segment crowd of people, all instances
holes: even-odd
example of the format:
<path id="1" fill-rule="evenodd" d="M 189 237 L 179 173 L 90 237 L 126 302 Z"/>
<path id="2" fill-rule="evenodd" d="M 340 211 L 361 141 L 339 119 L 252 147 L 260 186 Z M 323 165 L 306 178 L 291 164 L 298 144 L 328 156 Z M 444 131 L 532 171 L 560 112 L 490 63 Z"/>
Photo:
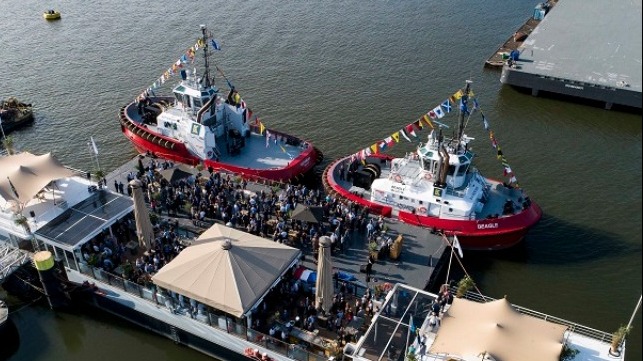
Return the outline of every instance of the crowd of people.
<path id="1" fill-rule="evenodd" d="M 320 236 L 330 236 L 333 253 L 345 252 L 355 238 L 374 241 L 385 227 L 383 219 L 369 217 L 368 209 L 326 195 L 319 189 L 300 184 L 286 184 L 282 187 L 265 187 L 249 189 L 246 181 L 238 177 L 214 171 L 209 171 L 171 182 L 161 176 L 160 171 L 174 167 L 172 163 L 151 158 L 146 166 L 139 158 L 138 168 L 127 174 L 127 183 L 134 179 L 139 179 L 153 216 L 167 215 L 168 219 L 189 218 L 196 227 L 203 229 L 216 222 L 302 249 L 307 254 L 318 255 Z M 375 311 L 369 290 L 360 298 L 351 284 L 336 280 L 336 291 L 330 312 L 326 313 L 315 307 L 312 285 L 294 278 L 291 274 L 266 296 L 263 303 L 253 312 L 253 328 L 286 342 L 293 327 L 309 331 L 323 329 L 336 335 L 338 344 L 355 341 L 356 331 L 351 322 L 356 319 L 363 320 L 369 318 Z M 178 221 L 157 224 L 152 248 L 143 254 L 131 250 L 124 246 L 131 241 L 137 241 L 133 217 L 129 217 L 117 224 L 115 235 L 100 235 L 82 248 L 85 260 L 92 265 L 117 274 L 126 280 L 147 286 L 151 285 L 151 277 L 185 247 L 177 233 Z M 292 219 L 292 211 L 300 204 L 319 207 L 323 210 L 323 220 L 308 222 Z M 123 194 L 122 183 L 114 181 L 114 189 Z M 197 307 L 190 307 L 190 301 L 183 301 L 194 317 Z M 374 260 L 371 256 L 363 262 L 369 264 L 369 276 Z M 174 299 L 172 309 L 182 301 Z M 133 194 L 128 186 L 127 194 Z"/>

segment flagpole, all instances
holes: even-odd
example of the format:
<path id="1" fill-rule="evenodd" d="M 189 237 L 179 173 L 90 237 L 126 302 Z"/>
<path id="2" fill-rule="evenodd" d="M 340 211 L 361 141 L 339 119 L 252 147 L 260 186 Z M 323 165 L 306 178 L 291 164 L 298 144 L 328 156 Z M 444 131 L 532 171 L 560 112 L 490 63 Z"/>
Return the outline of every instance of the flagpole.
<path id="1" fill-rule="evenodd" d="M 6 149 L 8 154 L 11 155 L 11 151 L 8 146 L 7 148 L 7 144 L 6 139 L 7 141 L 6 135 L 3 128 L 1 116 L 0 119 L 0 130 L 2 134 L 2 138 L 3 144 Z"/>
<path id="2" fill-rule="evenodd" d="M 454 249 L 453 245 L 443 233 L 443 238 L 446 240 L 449 245 L 451 249 L 449 261 L 446 278 L 445 284 L 449 284 L 450 268 L 451 268 L 454 251 Z"/>

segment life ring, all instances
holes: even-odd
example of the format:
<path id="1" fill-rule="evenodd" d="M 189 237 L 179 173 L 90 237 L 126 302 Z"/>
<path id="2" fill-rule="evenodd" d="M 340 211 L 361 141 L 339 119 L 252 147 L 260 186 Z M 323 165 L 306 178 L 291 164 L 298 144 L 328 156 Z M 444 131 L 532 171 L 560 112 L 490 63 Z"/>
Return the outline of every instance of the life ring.
<path id="1" fill-rule="evenodd" d="M 425 172 L 424 179 L 425 179 L 429 181 L 432 181 L 433 177 L 433 174 L 431 172 L 427 172 L 426 174 Z"/>
<path id="2" fill-rule="evenodd" d="M 427 208 L 425 207 L 419 207 L 418 209 L 419 213 L 424 214 L 426 214 L 427 210 Z"/>
<path id="3" fill-rule="evenodd" d="M 393 178 L 395 182 L 401 183 L 402 182 L 402 178 L 401 177 L 399 174 L 395 174 Z"/>

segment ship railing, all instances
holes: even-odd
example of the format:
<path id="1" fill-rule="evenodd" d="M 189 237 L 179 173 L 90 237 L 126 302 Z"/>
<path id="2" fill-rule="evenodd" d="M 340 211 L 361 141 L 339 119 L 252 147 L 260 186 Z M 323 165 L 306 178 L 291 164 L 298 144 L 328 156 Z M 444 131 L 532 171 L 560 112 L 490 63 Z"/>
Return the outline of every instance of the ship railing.
<path id="1" fill-rule="evenodd" d="M 585 326 L 561 318 L 536 311 L 520 306 L 512 304 L 512 307 L 522 314 L 528 315 L 549 322 L 561 325 L 568 327 L 569 332 L 588 337 L 602 342 L 611 343 L 612 339 L 612 334 Z M 493 301 L 496 299 L 473 292 L 467 292 L 463 298 L 482 303 Z M 452 286 L 451 292 L 455 295 L 457 288 Z"/>
<path id="2" fill-rule="evenodd" d="M 298 361 L 326 361 L 327 357 L 312 353 L 298 345 L 287 343 L 236 322 L 230 317 L 212 312 L 207 308 L 200 309 L 195 314 L 191 314 L 188 305 L 180 305 L 170 296 L 161 294 L 156 291 L 156 286 L 152 284 L 145 286 L 122 278 L 101 268 L 94 267 L 85 263 L 79 263 L 79 272 L 96 280 L 110 285 L 158 306 L 166 308 L 170 312 L 188 317 L 234 336 Z"/>

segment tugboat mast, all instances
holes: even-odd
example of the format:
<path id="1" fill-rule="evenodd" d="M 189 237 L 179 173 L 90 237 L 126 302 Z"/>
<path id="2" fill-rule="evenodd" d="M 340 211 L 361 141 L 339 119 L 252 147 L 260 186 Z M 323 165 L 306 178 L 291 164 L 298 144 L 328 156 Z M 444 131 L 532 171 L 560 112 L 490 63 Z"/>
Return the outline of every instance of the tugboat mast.
<path id="1" fill-rule="evenodd" d="M 473 81 L 467 80 L 466 85 L 460 100 L 460 109 L 458 126 L 457 137 L 457 149 L 460 150 L 460 147 L 464 130 L 464 124 L 465 110 L 467 105 L 468 99 L 468 95 L 470 91 L 470 87 L 472 82 Z"/>
<path id="2" fill-rule="evenodd" d="M 207 39 L 208 37 L 206 33 L 207 29 L 206 25 L 202 25 L 200 26 L 202 33 L 202 39 L 204 55 L 204 68 L 205 66 L 204 79 L 205 79 L 204 86 L 206 89 L 211 87 L 210 71 L 209 67 L 208 46 Z"/>

